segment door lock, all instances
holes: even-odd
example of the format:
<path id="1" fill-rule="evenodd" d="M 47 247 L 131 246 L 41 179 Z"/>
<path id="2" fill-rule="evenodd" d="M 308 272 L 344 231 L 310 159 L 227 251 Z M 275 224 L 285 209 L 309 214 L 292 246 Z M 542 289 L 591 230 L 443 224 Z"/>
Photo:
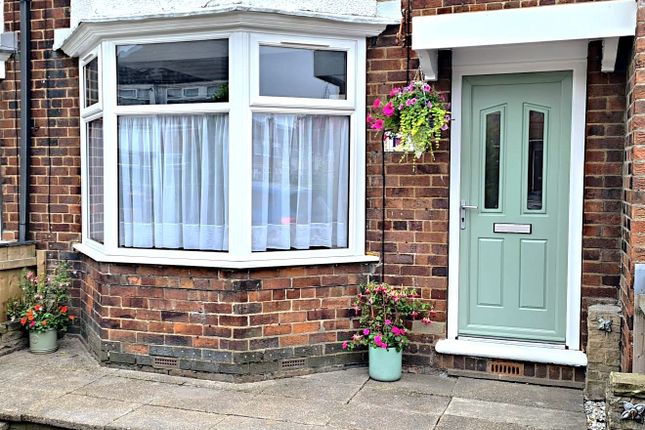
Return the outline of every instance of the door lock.
<path id="1" fill-rule="evenodd" d="M 460 226 L 461 230 L 464 230 L 466 226 L 465 224 L 466 222 L 466 210 L 474 210 L 478 209 L 478 205 L 467 205 L 465 201 L 466 200 L 462 200 L 460 206 Z"/>

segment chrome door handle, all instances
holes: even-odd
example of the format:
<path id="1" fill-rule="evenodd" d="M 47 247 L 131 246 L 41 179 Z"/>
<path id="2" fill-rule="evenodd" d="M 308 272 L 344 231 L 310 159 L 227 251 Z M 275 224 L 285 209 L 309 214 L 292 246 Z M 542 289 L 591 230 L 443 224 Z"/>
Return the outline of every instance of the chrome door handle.
<path id="1" fill-rule="evenodd" d="M 466 210 L 473 210 L 478 209 L 478 205 L 467 205 L 465 201 L 462 200 L 460 206 L 460 226 L 461 230 L 464 230 L 466 226 Z"/>

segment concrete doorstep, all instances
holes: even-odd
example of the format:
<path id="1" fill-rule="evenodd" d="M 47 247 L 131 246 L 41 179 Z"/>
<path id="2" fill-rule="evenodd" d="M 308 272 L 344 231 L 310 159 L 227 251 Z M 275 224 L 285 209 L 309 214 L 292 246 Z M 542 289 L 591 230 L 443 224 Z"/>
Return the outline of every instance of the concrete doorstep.
<path id="1" fill-rule="evenodd" d="M 115 430 L 212 429 L 367 429 L 382 428 L 391 429 L 528 430 L 585 429 L 585 424 L 581 390 L 452 377 L 440 373 L 432 375 L 405 374 L 400 382 L 380 383 L 369 379 L 366 367 L 255 383 L 235 384 L 100 367 L 88 354 L 78 339 L 67 336 L 58 352 L 45 356 L 36 356 L 22 350 L 0 358 L 0 421 L 12 423 L 28 422 L 62 428 Z"/>

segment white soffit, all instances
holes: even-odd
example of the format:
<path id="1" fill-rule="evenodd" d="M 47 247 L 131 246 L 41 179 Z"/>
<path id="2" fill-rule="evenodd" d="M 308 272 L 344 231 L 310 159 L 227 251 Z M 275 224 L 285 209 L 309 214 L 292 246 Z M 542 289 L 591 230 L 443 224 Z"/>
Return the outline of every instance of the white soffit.
<path id="1" fill-rule="evenodd" d="M 436 79 L 437 67 L 437 51 L 443 49 L 521 44 L 575 40 L 603 39 L 603 71 L 610 72 L 614 69 L 619 36 L 635 36 L 637 5 L 634 0 L 611 0 L 603 1 L 478 12 L 469 12 L 417 17 L 413 18 L 412 48 L 417 52 L 427 79 Z"/>

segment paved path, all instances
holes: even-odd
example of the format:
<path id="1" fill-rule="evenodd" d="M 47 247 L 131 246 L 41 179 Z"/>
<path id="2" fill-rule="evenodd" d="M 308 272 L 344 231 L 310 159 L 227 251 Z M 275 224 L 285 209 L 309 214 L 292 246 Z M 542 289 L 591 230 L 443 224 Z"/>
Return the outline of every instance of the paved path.
<path id="1" fill-rule="evenodd" d="M 585 429 L 582 393 L 578 390 L 433 375 L 407 374 L 397 383 L 381 383 L 369 380 L 366 368 L 360 368 L 256 383 L 230 384 L 100 367 L 83 347 L 78 339 L 67 337 L 56 354 L 38 356 L 22 351 L 0 358 L 0 421 L 23 421 L 77 429 L 137 430 L 190 429 L 254 429 L 315 430 L 327 428 L 346 429 L 395 429 L 474 430 Z"/>

